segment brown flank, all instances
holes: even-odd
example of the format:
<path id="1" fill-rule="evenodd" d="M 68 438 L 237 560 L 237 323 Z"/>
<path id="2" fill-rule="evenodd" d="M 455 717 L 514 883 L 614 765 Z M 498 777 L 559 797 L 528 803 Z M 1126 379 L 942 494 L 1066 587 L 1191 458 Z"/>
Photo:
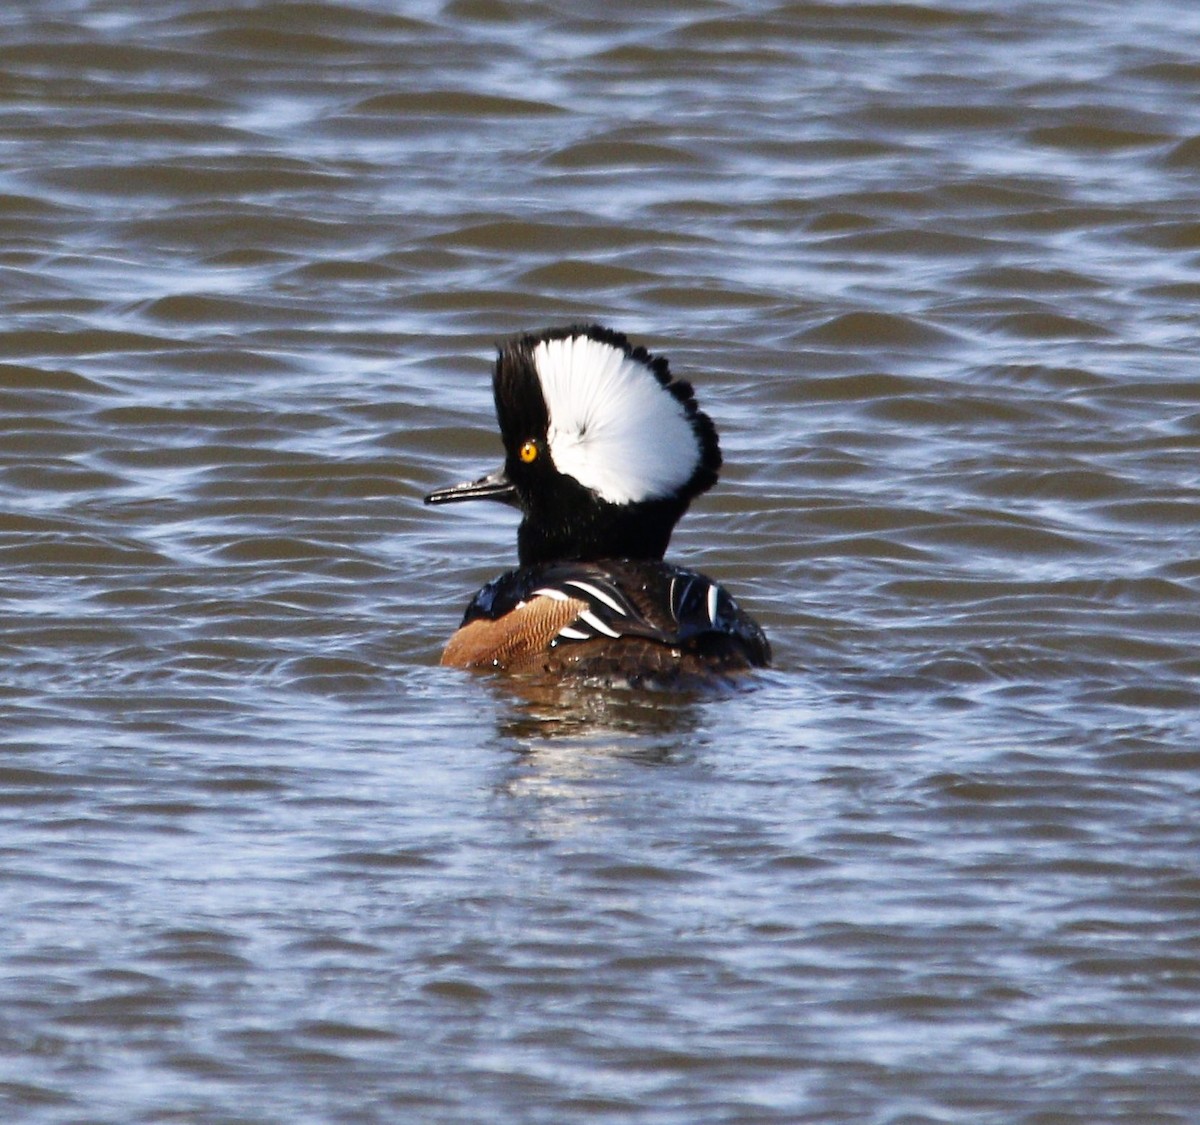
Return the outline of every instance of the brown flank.
<path id="1" fill-rule="evenodd" d="M 574 621 L 589 606 L 586 602 L 574 599 L 559 600 L 539 595 L 497 620 L 477 619 L 463 626 L 450 637 L 441 658 L 441 665 L 464 668 L 516 668 L 543 654 L 560 629 Z"/>

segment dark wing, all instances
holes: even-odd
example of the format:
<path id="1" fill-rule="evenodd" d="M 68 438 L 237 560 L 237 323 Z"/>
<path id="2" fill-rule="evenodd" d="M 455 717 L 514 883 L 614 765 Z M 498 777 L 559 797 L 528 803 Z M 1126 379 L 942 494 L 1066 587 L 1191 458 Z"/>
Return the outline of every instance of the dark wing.
<path id="1" fill-rule="evenodd" d="M 759 626 L 741 610 L 726 590 L 707 576 L 657 561 L 612 560 L 600 562 L 559 562 L 512 570 L 485 586 L 468 606 L 463 625 L 480 618 L 495 620 L 539 597 L 585 606 L 570 621 L 560 626 L 550 642 L 550 648 L 567 647 L 591 641 L 615 641 L 634 638 L 675 649 L 707 653 L 739 652 L 750 665 L 768 664 L 771 650 Z"/>
<path id="2" fill-rule="evenodd" d="M 583 565 L 566 567 L 561 565 L 552 568 L 539 585 L 530 591 L 530 597 L 544 596 L 563 601 L 582 601 L 588 606 L 570 623 L 559 630 L 554 642 L 577 642 L 604 638 L 639 637 L 666 643 L 673 643 L 670 635 L 650 621 L 625 593 L 614 577 L 596 567 Z"/>
<path id="3" fill-rule="evenodd" d="M 728 593 L 718 584 L 701 574 L 658 562 L 615 562 L 609 563 L 560 563 L 538 568 L 538 579 L 530 584 L 525 599 L 540 596 L 584 602 L 588 607 L 573 621 L 559 630 L 555 643 L 629 637 L 641 638 L 670 646 L 681 646 L 705 634 L 738 635 L 744 628 L 745 619 Z"/>
<path id="4" fill-rule="evenodd" d="M 739 632 L 743 616 L 733 599 L 723 587 L 702 574 L 684 570 L 675 570 L 670 579 L 668 597 L 676 627 L 677 642 L 685 642 L 692 637 L 711 632 L 734 634 Z"/>

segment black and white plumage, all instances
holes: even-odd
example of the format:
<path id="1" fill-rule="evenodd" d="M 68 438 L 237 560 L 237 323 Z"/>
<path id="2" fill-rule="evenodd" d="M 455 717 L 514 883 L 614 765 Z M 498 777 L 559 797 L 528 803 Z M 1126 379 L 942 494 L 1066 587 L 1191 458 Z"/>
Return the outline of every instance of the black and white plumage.
<path id="1" fill-rule="evenodd" d="M 501 346 L 493 375 L 495 404 L 506 455 L 504 467 L 490 476 L 429 494 L 428 504 L 488 497 L 511 504 L 523 512 L 518 534 L 519 567 L 488 584 L 475 596 L 443 656 L 443 664 L 611 676 L 636 681 L 729 672 L 766 664 L 771 654 L 764 634 L 721 587 L 706 576 L 661 562 L 675 524 L 694 498 L 715 484 L 722 461 L 715 427 L 696 404 L 691 384 L 672 377 L 667 363 L 607 328 L 591 324 L 520 336 Z"/>
<path id="2" fill-rule="evenodd" d="M 749 649 L 759 650 L 765 661 L 767 641 L 724 588 L 703 574 L 661 562 L 651 567 L 626 560 L 606 560 L 587 563 L 577 562 L 545 564 L 509 571 L 484 586 L 469 603 L 462 624 L 481 619 L 496 620 L 527 605 L 535 598 L 546 597 L 559 602 L 584 602 L 584 606 L 571 621 L 559 628 L 549 644 L 608 639 L 639 638 L 675 648 L 685 647 L 698 637 L 711 633 L 733 638 L 743 635 Z"/>

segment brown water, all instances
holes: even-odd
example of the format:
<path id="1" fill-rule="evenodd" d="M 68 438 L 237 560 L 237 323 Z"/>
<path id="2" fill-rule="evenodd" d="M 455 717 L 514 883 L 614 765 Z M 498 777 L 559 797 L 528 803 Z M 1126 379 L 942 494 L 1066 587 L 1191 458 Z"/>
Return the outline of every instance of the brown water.
<path id="1" fill-rule="evenodd" d="M 928 3 L 266 3 L 45 0 L 0 14 L 0 659 L 0 1106 L 4 1120 L 28 1122 L 789 1122 L 1192 1123 L 1200 1117 L 1200 9 L 1188 0 L 1119 4 L 938 0 Z M 678 529 L 670 557 L 723 578 L 770 632 L 778 665 L 750 690 L 702 699 L 570 691 L 531 699 L 435 665 L 470 593 L 514 561 L 514 519 L 495 507 L 431 512 L 419 496 L 498 460 L 487 375 L 496 338 L 577 318 L 602 319 L 669 357 L 722 428 L 726 473 Z"/>

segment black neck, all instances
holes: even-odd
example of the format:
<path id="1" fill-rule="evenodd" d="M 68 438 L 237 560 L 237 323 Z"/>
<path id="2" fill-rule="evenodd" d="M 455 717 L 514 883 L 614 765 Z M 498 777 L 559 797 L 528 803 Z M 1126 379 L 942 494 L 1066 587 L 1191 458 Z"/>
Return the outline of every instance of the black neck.
<path id="1" fill-rule="evenodd" d="M 550 508 L 526 515 L 518 530 L 519 560 L 522 566 L 558 561 L 589 561 L 601 559 L 662 559 L 675 524 L 688 506 L 687 501 L 674 498 L 624 505 L 599 502 L 589 495 L 586 502 L 576 496 L 577 505 L 560 503 Z"/>

